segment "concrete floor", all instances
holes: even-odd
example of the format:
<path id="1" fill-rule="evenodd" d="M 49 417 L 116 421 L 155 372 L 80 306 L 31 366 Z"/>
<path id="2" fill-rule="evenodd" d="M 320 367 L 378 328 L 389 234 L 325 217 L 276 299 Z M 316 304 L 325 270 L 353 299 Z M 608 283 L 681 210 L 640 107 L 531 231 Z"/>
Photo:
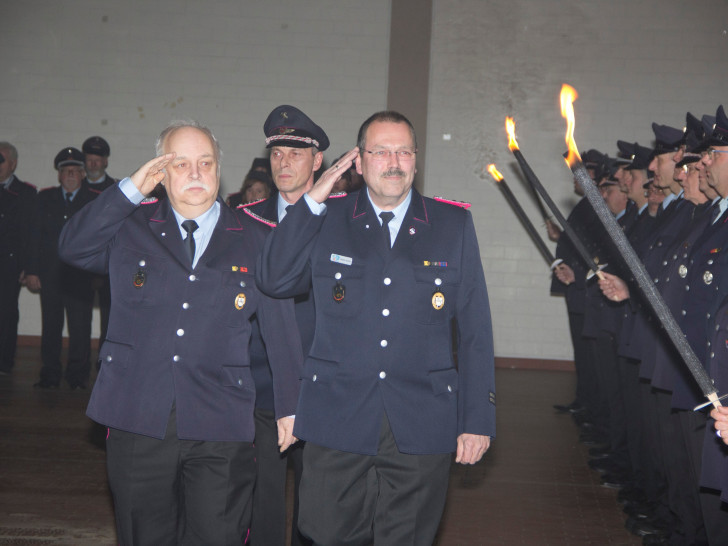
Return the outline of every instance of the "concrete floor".
<path id="1" fill-rule="evenodd" d="M 574 373 L 553 371 L 498 369 L 498 436 L 482 463 L 468 467 L 453 465 L 447 506 L 436 544 L 443 546 L 478 545 L 641 545 L 641 540 L 624 530 L 624 518 L 614 490 L 600 487 L 597 474 L 587 468 L 587 448 L 577 441 L 578 431 L 568 416 L 554 413 L 551 404 L 571 401 L 574 385 Z M 55 391 L 40 391 L 32 389 L 40 368 L 38 347 L 20 347 L 15 370 L 11 376 L 0 377 L 0 545 L 50 545 L 101 546 L 116 544 L 112 505 L 106 482 L 104 444 L 105 431 L 84 416 L 89 391 L 70 391 L 66 385 Z"/>

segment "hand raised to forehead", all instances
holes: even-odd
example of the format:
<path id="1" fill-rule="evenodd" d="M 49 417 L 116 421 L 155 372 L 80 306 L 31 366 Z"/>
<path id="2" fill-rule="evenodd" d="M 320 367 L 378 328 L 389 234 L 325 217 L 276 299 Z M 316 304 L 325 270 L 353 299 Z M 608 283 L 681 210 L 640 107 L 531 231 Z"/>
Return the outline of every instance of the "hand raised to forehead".
<path id="1" fill-rule="evenodd" d="M 351 166 L 353 162 L 356 158 L 359 152 L 358 147 L 355 147 L 344 155 L 333 165 L 323 173 L 315 184 L 308 193 L 311 198 L 318 203 L 322 203 L 327 199 L 331 192 L 334 185 Z"/>
<path id="2" fill-rule="evenodd" d="M 176 152 L 171 152 L 155 158 L 147 162 L 134 173 L 130 178 L 139 192 L 146 196 L 155 188 L 157 184 L 165 179 L 166 175 L 165 168 L 169 163 L 176 156 Z"/>

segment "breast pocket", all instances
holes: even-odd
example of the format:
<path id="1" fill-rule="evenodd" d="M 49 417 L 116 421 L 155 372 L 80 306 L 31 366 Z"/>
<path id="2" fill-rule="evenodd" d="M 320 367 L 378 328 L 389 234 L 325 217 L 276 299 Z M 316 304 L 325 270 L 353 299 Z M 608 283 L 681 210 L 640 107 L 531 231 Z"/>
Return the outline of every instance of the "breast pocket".
<path id="1" fill-rule="evenodd" d="M 118 293 L 120 299 L 130 306 L 153 307 L 164 301 L 167 292 L 168 262 L 167 257 L 156 255 L 130 248 L 123 248 L 119 254 L 118 260 L 112 260 L 109 271 L 112 280 L 115 297 Z"/>
<path id="2" fill-rule="evenodd" d="M 253 273 L 231 272 L 227 271 L 221 274 L 221 285 L 216 300 L 216 309 L 215 316 L 226 326 L 238 328 L 248 321 L 257 308 L 258 302 L 258 297 Z"/>
<path id="3" fill-rule="evenodd" d="M 330 262 L 322 262 L 314 266 L 313 277 L 314 289 L 316 293 L 316 303 L 317 307 L 321 306 L 321 311 L 328 315 L 340 317 L 352 317 L 361 311 L 365 295 L 364 278 L 364 266 L 355 264 L 346 265 Z"/>
<path id="4" fill-rule="evenodd" d="M 453 315 L 459 283 L 459 273 L 457 268 L 448 266 L 447 268 L 418 266 L 414 268 L 415 285 L 415 295 L 413 303 L 414 317 L 417 322 L 424 324 L 438 324 L 446 322 Z"/>

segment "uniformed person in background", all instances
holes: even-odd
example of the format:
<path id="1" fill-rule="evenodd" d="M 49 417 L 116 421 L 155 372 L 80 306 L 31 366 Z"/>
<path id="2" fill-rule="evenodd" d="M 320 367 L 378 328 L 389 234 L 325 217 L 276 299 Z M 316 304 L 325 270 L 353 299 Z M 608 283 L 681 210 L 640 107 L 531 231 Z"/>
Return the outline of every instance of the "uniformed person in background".
<path id="1" fill-rule="evenodd" d="M 26 265 L 26 285 L 31 291 L 40 292 L 42 321 L 41 354 L 42 366 L 36 388 L 46 389 L 59 387 L 63 374 L 61 360 L 62 338 L 65 314 L 69 336 L 69 348 L 65 378 L 71 389 L 85 389 L 88 383 L 90 368 L 90 346 L 93 294 L 90 274 L 61 262 L 58 253 L 58 241 L 62 228 L 69 219 L 97 196 L 98 192 L 81 184 L 85 174 L 83 153 L 75 148 L 69 147 L 61 150 L 54 159 L 54 166 L 58 173 L 59 185 L 43 189 L 39 193 L 32 221 L 28 261 Z"/>
<path id="2" fill-rule="evenodd" d="M 92 136 L 85 140 L 82 146 L 82 151 L 84 154 L 84 162 L 86 173 L 83 183 L 93 189 L 102 191 L 116 183 L 116 179 L 108 175 L 106 171 L 108 167 L 108 159 L 110 155 L 110 147 L 107 141 L 99 136 Z"/>
<path id="3" fill-rule="evenodd" d="M 462 208 L 423 197 L 412 187 L 417 149 L 414 127 L 397 112 L 379 112 L 363 123 L 356 146 L 329 169 L 292 208 L 266 241 L 257 276 L 263 290 L 277 296 L 292 296 L 313 290 L 316 315 L 314 340 L 303 369 L 301 395 L 296 414 L 296 434 L 306 441 L 300 496 L 299 529 L 317 544 L 432 544 L 445 504 L 452 451 L 458 463 L 474 464 L 482 458 L 495 431 L 495 394 L 490 309 L 472 216 Z M 340 199 L 328 199 L 334 183 L 354 160 L 367 188 Z M 458 366 L 453 361 L 453 341 L 457 349 Z M 453 340 L 452 320 L 458 325 Z"/>
<path id="4" fill-rule="evenodd" d="M 255 480 L 253 404 L 255 395 L 248 354 L 252 315 L 257 316 L 273 373 L 273 392 L 278 448 L 284 452 L 295 440 L 292 434 L 301 367 L 301 349 L 291 300 L 272 300 L 258 291 L 254 278 L 256 257 L 270 228 L 243 212 L 231 211 L 218 196 L 220 177 L 220 149 L 211 131 L 193 122 L 176 122 L 164 130 L 157 141 L 157 157 L 99 196 L 95 202 L 73 218 L 61 236 L 59 250 L 64 260 L 97 273 L 111 273 L 112 306 L 108 337 L 100 353 L 103 362 L 86 414 L 99 423 L 110 427 L 107 442 L 107 467 L 114 501 L 118 538 L 122 545 L 196 544 L 242 545 L 250 522 L 252 494 Z M 167 199 L 142 201 L 160 181 L 166 186 Z"/>
<path id="5" fill-rule="evenodd" d="M 29 242 L 29 229 L 37 192 L 35 187 L 20 180 L 14 175 L 18 161 L 17 149 L 10 142 L 2 141 L 0 145 L 0 375 L 8 375 L 14 366 L 19 315 L 18 301 L 21 284 L 24 280 L 24 274 Z"/>
<path id="6" fill-rule="evenodd" d="M 115 184 L 117 180 L 106 173 L 108 166 L 108 159 L 110 155 L 110 147 L 107 141 L 99 136 L 92 136 L 85 140 L 82 146 L 86 176 L 83 181 L 84 185 L 100 192 Z M 100 317 L 100 331 L 98 346 L 101 347 L 106 336 L 110 307 L 110 292 L 108 275 L 94 275 L 92 279 L 93 288 L 98 300 Z M 101 365 L 99 360 L 96 365 Z"/>
<path id="7" fill-rule="evenodd" d="M 241 205 L 260 201 L 268 198 L 272 192 L 272 182 L 269 176 L 265 172 L 258 170 L 251 170 L 246 176 L 244 180 L 240 191 L 227 196 L 226 203 L 232 208 L 236 208 Z"/>

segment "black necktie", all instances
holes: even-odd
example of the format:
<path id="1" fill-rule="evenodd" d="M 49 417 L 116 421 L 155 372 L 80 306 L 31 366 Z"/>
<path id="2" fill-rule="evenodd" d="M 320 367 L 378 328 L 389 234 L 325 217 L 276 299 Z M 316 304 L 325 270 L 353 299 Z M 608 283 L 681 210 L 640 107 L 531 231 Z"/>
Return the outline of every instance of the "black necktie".
<path id="1" fill-rule="evenodd" d="M 71 204 L 73 196 L 73 193 L 71 192 L 66 192 L 65 195 L 66 199 L 66 203 L 69 205 Z"/>
<path id="2" fill-rule="evenodd" d="M 187 237 L 184 239 L 185 247 L 189 259 L 191 264 L 194 262 L 195 250 L 196 249 L 195 242 L 193 234 L 199 227 L 197 223 L 193 220 L 186 220 L 181 223 L 183 228 L 187 233 Z"/>
<path id="3" fill-rule="evenodd" d="M 391 236 L 390 231 L 388 225 L 390 221 L 394 218 L 394 213 L 390 211 L 384 211 L 379 214 L 382 221 L 383 240 L 384 240 L 387 249 L 390 250 L 392 245 L 391 242 Z"/>

